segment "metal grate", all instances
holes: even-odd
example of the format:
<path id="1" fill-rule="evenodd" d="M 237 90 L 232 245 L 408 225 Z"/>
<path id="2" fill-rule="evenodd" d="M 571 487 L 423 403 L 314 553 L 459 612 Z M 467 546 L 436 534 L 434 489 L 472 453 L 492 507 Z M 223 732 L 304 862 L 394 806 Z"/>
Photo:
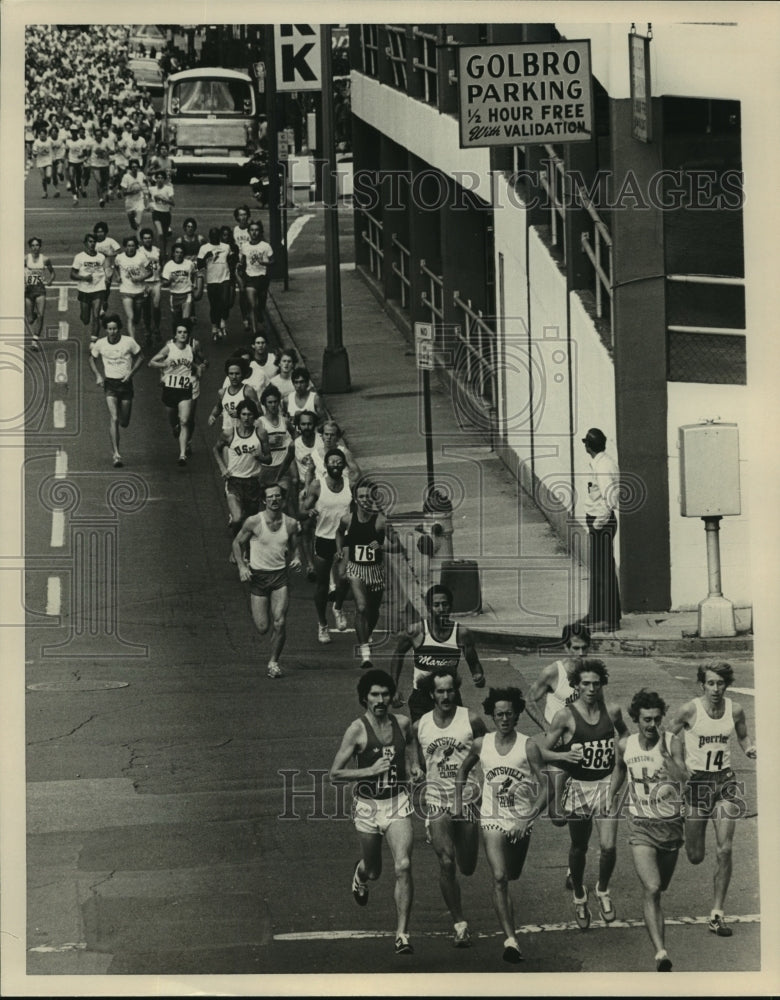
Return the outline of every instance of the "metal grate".
<path id="1" fill-rule="evenodd" d="M 667 377 L 669 381 L 746 385 L 746 337 L 735 335 L 668 332 L 668 362 Z"/>

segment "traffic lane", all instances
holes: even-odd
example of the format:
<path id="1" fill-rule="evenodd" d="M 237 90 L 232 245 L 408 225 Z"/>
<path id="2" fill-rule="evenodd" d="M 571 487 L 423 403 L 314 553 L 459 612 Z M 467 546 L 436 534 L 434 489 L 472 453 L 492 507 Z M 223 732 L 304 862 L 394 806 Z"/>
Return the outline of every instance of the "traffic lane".
<path id="1" fill-rule="evenodd" d="M 41 202 L 38 193 L 40 184 L 32 170 L 25 183 L 25 213 L 26 239 L 38 234 L 43 240 L 43 254 L 52 257 L 58 282 L 69 281 L 70 265 L 74 255 L 82 250 L 85 233 L 92 230 L 97 221 L 106 221 L 110 235 L 121 244 L 124 237 L 131 234 L 123 200 L 114 198 L 100 208 L 91 183 L 88 197 L 74 206 L 66 192 L 58 201 Z M 235 225 L 234 210 L 244 204 L 250 208 L 252 218 L 262 221 L 267 239 L 270 233 L 269 211 L 256 203 L 248 186 L 228 183 L 217 177 L 202 177 L 174 187 L 175 201 L 171 226 L 175 236 L 182 232 L 184 219 L 190 216 L 196 218 L 201 234 L 207 238 L 210 226 Z M 296 202 L 281 214 L 282 225 L 295 234 L 289 249 L 289 268 L 325 265 L 324 211 L 322 205 L 309 204 L 296 194 Z M 354 260 L 354 213 L 351 203 L 342 200 L 338 211 L 341 261 Z M 141 225 L 152 226 L 150 212 L 145 212 Z"/>

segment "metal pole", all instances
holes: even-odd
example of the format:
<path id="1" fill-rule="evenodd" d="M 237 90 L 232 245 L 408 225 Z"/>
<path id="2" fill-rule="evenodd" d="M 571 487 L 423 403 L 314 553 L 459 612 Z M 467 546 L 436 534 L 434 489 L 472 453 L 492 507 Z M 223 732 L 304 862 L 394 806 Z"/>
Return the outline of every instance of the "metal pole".
<path id="1" fill-rule="evenodd" d="M 427 492 L 429 499 L 433 494 L 435 481 L 434 474 L 434 467 L 432 433 L 431 397 L 430 390 L 430 377 L 428 369 L 422 369 L 423 396 L 424 426 L 424 433 L 426 446 Z"/>
<path id="2" fill-rule="evenodd" d="M 322 111 L 323 154 L 326 168 L 323 180 L 323 202 L 326 258 L 326 303 L 327 345 L 324 352 L 322 370 L 322 390 L 326 393 L 343 393 L 351 391 L 348 354 L 342 343 L 342 315 L 338 219 L 338 180 L 335 156 L 331 36 L 331 25 L 321 25 Z"/>
<path id="3" fill-rule="evenodd" d="M 701 638 L 736 636 L 736 627 L 733 604 L 723 596 L 721 584 L 721 566 L 719 540 L 720 523 L 721 517 L 712 515 L 701 518 L 705 523 L 708 578 L 708 597 L 700 602 L 698 608 L 698 631 Z"/>
<path id="4" fill-rule="evenodd" d="M 274 25 L 267 25 L 264 34 L 264 43 L 266 62 L 266 110 L 268 122 L 267 139 L 268 143 L 269 199 L 268 209 L 269 215 L 269 230 L 268 239 L 276 255 L 274 270 L 286 278 L 287 274 L 287 257 L 285 243 L 282 239 L 280 209 L 280 196 L 278 166 L 278 135 L 279 127 L 277 102 Z"/>

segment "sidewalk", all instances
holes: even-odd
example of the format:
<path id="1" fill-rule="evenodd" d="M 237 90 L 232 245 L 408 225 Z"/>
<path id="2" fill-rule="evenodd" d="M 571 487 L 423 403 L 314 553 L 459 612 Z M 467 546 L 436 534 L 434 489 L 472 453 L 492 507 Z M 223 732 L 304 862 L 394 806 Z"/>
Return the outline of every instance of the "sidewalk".
<path id="1" fill-rule="evenodd" d="M 459 560 L 478 561 L 482 600 L 482 612 L 456 615 L 485 641 L 498 642 L 519 649 L 532 649 L 558 640 L 563 625 L 584 615 L 587 609 L 587 568 L 567 554 L 546 520 L 486 442 L 458 427 L 448 392 L 431 376 L 431 398 L 435 477 L 447 483 L 453 493 L 453 556 Z M 380 485 L 389 500 L 388 519 L 422 508 L 427 479 L 420 382 L 413 349 L 353 266 L 341 266 L 343 342 L 349 357 L 352 392 L 323 398 L 323 404 L 343 429 L 345 439 L 364 472 Z M 664 652 L 678 655 L 747 654 L 753 651 L 750 612 L 738 609 L 736 638 L 698 639 L 696 611 L 653 615 L 624 615 L 619 633 L 594 635 L 593 651 L 638 656 Z M 290 270 L 288 292 L 276 281 L 267 300 L 272 329 L 268 340 L 294 346 L 319 386 L 326 338 L 325 266 Z M 396 523 L 406 554 L 390 560 L 390 586 L 397 586 L 411 609 L 421 611 L 423 590 L 438 579 L 438 566 L 418 553 L 413 518 Z"/>

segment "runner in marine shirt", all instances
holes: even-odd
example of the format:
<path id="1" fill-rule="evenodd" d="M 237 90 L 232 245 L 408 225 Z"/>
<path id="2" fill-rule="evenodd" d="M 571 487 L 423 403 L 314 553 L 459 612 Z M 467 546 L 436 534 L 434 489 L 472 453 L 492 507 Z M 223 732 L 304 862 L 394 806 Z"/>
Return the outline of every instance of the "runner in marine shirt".
<path id="1" fill-rule="evenodd" d="M 430 619 L 415 624 L 399 636 L 391 665 L 391 672 L 397 686 L 401 675 L 405 653 L 413 649 L 414 671 L 413 690 L 408 700 L 409 716 L 414 723 L 431 706 L 427 695 L 419 691 L 419 683 L 424 676 L 438 670 L 445 669 L 456 675 L 462 653 L 471 672 L 475 687 L 480 688 L 485 687 L 485 675 L 477 653 L 472 632 L 466 628 L 450 620 L 453 598 L 452 592 L 445 585 L 437 584 L 428 589 L 425 600 Z M 396 691 L 394 706 L 400 705 L 402 700 L 400 691 Z M 456 704 L 462 705 L 459 694 Z"/>

